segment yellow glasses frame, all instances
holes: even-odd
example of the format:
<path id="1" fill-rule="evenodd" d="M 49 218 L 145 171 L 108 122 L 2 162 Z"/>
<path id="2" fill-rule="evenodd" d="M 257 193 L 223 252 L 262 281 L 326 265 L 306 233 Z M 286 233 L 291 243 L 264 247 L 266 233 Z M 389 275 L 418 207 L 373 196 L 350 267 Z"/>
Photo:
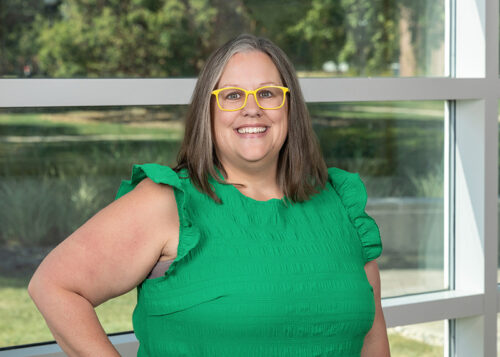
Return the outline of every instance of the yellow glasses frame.
<path id="1" fill-rule="evenodd" d="M 288 87 L 270 85 L 272 86 L 264 86 L 250 91 L 242 88 L 236 87 L 226 87 L 215 90 L 210 93 L 215 95 L 218 107 L 224 111 L 237 111 L 242 109 L 246 106 L 249 94 L 253 94 L 255 100 L 257 105 L 262 109 L 267 110 L 271 110 L 278 109 L 282 108 L 285 102 L 286 95 L 289 91 Z M 273 108 L 266 108 L 260 105 L 256 95 L 258 91 L 265 88 L 279 88 L 283 90 L 283 101 L 280 106 Z M 245 94 L 245 99 L 243 104 L 240 108 L 234 109 L 224 109 L 219 102 L 218 94 L 222 91 L 228 89 L 237 89 L 243 91 Z"/>

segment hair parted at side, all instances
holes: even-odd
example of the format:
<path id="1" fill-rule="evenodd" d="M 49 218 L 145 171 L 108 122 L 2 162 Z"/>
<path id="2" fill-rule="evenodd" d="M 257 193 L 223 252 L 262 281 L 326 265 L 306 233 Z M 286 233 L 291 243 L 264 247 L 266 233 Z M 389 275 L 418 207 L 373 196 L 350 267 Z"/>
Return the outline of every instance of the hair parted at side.
<path id="1" fill-rule="evenodd" d="M 302 202 L 307 200 L 325 186 L 328 177 L 327 168 L 321 153 L 318 140 L 313 130 L 308 110 L 293 66 L 287 56 L 281 49 L 268 39 L 247 34 L 243 34 L 231 40 L 213 52 L 207 60 L 199 76 L 191 99 L 191 103 L 186 117 L 184 138 L 177 159 L 177 165 L 173 170 L 177 172 L 186 167 L 192 183 L 202 192 L 207 194 L 218 203 L 222 202 L 213 190 L 208 180 L 209 175 L 222 184 L 232 184 L 220 179 L 215 169 L 216 166 L 226 178 L 227 174 L 217 157 L 212 131 L 211 108 L 212 92 L 215 88 L 229 59 L 236 53 L 254 51 L 259 51 L 265 53 L 270 57 L 280 74 L 284 86 L 289 87 L 288 108 L 288 130 L 287 137 L 279 153 L 277 172 L 277 183 L 283 191 L 286 198 L 293 202 Z"/>

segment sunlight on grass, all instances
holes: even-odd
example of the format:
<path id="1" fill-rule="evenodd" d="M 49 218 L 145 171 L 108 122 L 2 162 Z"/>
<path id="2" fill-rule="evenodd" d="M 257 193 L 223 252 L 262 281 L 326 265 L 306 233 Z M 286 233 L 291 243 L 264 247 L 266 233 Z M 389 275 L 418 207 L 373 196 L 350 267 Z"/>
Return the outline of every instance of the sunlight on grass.
<path id="1" fill-rule="evenodd" d="M 398 334 L 389 334 L 389 339 L 391 354 L 392 357 L 442 357 L 444 352 L 442 346 L 435 346 L 431 345 L 412 339 L 404 337 Z"/>
<path id="2" fill-rule="evenodd" d="M 0 278 L 0 316 L 3 316 L 0 320 L 0 347 L 12 346 L 40 342 L 53 341 L 54 339 L 43 318 L 30 298 L 26 289 L 28 279 Z M 135 289 L 122 296 L 108 301 L 96 308 L 99 319 L 107 333 L 123 332 L 132 330 L 132 314 L 136 301 L 136 290 Z M 439 357 L 443 355 L 443 348 L 438 346 L 432 346 L 416 340 L 404 337 L 398 334 L 389 334 L 391 353 L 393 357 Z"/>
<path id="3" fill-rule="evenodd" d="M 183 125 L 181 121 L 169 121 L 161 123 L 155 122 L 109 122 L 105 120 L 89 120 L 82 116 L 72 116 L 73 113 L 61 114 L 54 115 L 39 113 L 41 114 L 9 113 L 0 115 L 0 127 L 7 129 L 11 126 L 16 126 L 18 129 L 18 135 L 28 135 L 32 133 L 37 135 L 41 135 L 36 128 L 44 129 L 52 135 L 70 135 L 74 136 L 95 135 L 108 135 L 127 136 L 148 135 L 152 139 L 157 139 L 180 140 L 183 135 Z"/>
<path id="4" fill-rule="evenodd" d="M 0 347 L 4 347 L 41 342 L 53 341 L 54 339 L 42 316 L 29 296 L 26 288 L 28 283 L 26 279 L 23 280 L 3 277 L 0 280 L 0 317 Z M 123 332 L 132 330 L 132 314 L 136 301 L 136 289 L 133 290 L 119 297 L 108 301 L 96 308 L 99 319 L 107 333 Z"/>

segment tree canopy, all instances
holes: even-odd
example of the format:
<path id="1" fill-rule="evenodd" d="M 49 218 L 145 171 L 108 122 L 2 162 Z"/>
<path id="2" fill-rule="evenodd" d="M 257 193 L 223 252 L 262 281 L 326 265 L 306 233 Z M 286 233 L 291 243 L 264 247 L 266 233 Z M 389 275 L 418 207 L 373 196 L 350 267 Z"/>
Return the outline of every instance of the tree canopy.
<path id="1" fill-rule="evenodd" d="M 344 63 L 349 75 L 361 76 L 380 75 L 393 75 L 394 62 L 406 65 L 414 75 L 425 74 L 433 53 L 439 49 L 444 40 L 443 1 L 377 0 L 295 0 L 286 2 L 257 0 L 37 0 L 7 0 L 0 2 L 0 75 L 23 76 L 26 64 L 32 67 L 30 75 L 57 78 L 72 77 L 195 77 L 207 57 L 214 49 L 229 39 L 241 33 L 251 33 L 270 38 L 288 54 L 298 70 L 321 71 L 325 62 L 332 62 L 338 66 Z"/>

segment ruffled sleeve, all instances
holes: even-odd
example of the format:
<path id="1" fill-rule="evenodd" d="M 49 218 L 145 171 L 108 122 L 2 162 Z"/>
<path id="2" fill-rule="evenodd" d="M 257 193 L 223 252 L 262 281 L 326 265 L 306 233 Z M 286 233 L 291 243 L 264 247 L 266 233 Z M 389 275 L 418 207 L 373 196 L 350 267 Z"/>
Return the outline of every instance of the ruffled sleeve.
<path id="1" fill-rule="evenodd" d="M 133 165 L 131 179 L 129 180 L 123 180 L 118 190 L 115 200 L 133 190 L 139 182 L 141 182 L 144 178 L 148 177 L 156 183 L 167 184 L 182 190 L 182 187 L 180 181 L 176 172 L 169 167 L 153 163 L 147 163 L 149 164 Z"/>
<path id="2" fill-rule="evenodd" d="M 368 215 L 365 211 L 367 200 L 367 194 L 365 186 L 358 173 L 351 173 L 338 168 L 329 168 L 328 171 L 331 183 L 338 194 L 345 208 L 352 223 L 357 231 L 362 244 L 365 263 L 375 259 L 381 255 L 382 249 L 382 245 L 379 228 L 374 219 Z"/>
<path id="3" fill-rule="evenodd" d="M 115 198 L 116 200 L 133 190 L 146 176 L 156 183 L 169 185 L 173 187 L 177 205 L 180 225 L 179 232 L 179 242 L 177 250 L 177 256 L 169 268 L 165 275 L 170 275 L 174 271 L 181 260 L 199 243 L 200 237 L 200 232 L 198 228 L 193 226 L 189 210 L 189 198 L 185 191 L 184 185 L 176 172 L 167 166 L 154 163 L 146 163 L 148 164 L 133 165 L 131 179 L 122 181 Z"/>

